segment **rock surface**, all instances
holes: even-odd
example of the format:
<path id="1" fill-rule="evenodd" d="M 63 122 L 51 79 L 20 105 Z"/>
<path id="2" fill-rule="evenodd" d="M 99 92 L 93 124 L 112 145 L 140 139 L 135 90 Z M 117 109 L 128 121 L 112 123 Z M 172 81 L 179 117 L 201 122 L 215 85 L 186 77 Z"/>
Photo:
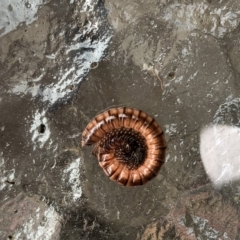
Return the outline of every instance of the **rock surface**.
<path id="1" fill-rule="evenodd" d="M 0 228 L 5 238 L 11 236 L 15 239 L 28 239 L 30 233 L 37 239 L 47 239 L 47 235 L 39 235 L 38 228 L 48 232 L 46 225 L 42 226 L 42 219 L 51 209 L 51 219 L 55 233 L 49 239 L 218 239 L 240 239 L 238 205 L 240 201 L 239 179 L 215 188 L 212 184 L 203 165 L 199 149 L 201 128 L 213 124 L 223 124 L 239 127 L 239 80 L 240 70 L 239 51 L 240 43 L 239 28 L 240 3 L 236 0 L 206 1 L 173 1 L 167 0 L 151 1 L 116 1 L 44 0 L 20 2 L 16 0 L 10 4 L 5 0 L 0 3 L 0 120 L 0 208 L 4 212 L 0 219 Z M 107 178 L 91 153 L 91 148 L 80 148 L 81 133 L 89 121 L 99 112 L 109 107 L 123 105 L 139 108 L 155 118 L 164 129 L 168 145 L 166 161 L 157 177 L 144 186 L 133 188 L 121 187 Z M 13 211 L 24 205 L 29 205 L 21 216 Z"/>
<path id="2" fill-rule="evenodd" d="M 64 221 L 61 217 L 52 206 L 49 206 L 41 200 L 39 196 L 27 196 L 21 193 L 14 197 L 2 202 L 0 209 L 1 213 L 0 220 L 0 229 L 1 239 L 44 239 L 49 240 L 51 239 L 56 240 L 60 238 L 61 224 Z"/>
<path id="3" fill-rule="evenodd" d="M 181 197 L 174 208 L 169 212 L 167 216 L 148 225 L 142 234 L 137 238 L 142 240 L 151 239 L 151 240 L 158 239 L 211 239 L 239 239 L 240 230 L 239 225 L 239 219 L 236 208 L 229 200 L 224 198 L 219 192 L 213 190 L 208 186 L 202 188 L 196 189 L 185 194 Z"/>

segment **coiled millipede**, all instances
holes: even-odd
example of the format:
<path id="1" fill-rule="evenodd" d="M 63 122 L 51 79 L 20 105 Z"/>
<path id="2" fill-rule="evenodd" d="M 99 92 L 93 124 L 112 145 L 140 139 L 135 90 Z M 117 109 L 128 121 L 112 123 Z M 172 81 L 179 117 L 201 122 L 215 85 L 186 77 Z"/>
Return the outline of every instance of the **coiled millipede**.
<path id="1" fill-rule="evenodd" d="M 116 181 L 121 184 L 127 186 L 135 186 L 144 184 L 156 176 L 164 162 L 165 158 L 166 143 L 163 131 L 156 121 L 141 110 L 125 107 L 120 107 L 118 108 L 112 108 L 97 115 L 87 126 L 83 132 L 82 137 L 82 146 L 95 144 L 92 153 L 98 158 L 99 164 L 110 179 Z"/>

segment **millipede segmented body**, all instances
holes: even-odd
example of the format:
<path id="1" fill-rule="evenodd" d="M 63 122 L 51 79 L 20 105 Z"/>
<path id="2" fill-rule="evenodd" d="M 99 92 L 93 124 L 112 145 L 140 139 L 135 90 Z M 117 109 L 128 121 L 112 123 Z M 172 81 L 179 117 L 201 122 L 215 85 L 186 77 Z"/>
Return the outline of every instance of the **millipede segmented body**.
<path id="1" fill-rule="evenodd" d="M 118 108 L 112 108 L 97 115 L 87 126 L 83 132 L 82 137 L 82 146 L 95 144 L 93 150 L 93 154 L 98 158 L 99 164 L 110 179 L 116 181 L 121 184 L 127 186 L 135 186 L 144 184 L 156 176 L 164 162 L 165 158 L 166 142 L 164 136 L 163 131 L 156 121 L 141 110 L 125 107 L 120 107 Z"/>

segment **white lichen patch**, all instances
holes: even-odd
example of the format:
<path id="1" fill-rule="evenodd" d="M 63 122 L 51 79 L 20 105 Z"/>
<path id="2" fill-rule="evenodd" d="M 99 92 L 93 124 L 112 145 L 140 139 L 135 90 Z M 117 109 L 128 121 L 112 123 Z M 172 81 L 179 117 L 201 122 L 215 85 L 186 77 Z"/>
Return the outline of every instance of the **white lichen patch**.
<path id="1" fill-rule="evenodd" d="M 7 92 L 12 93 L 18 95 L 25 93 L 23 94 L 31 94 L 33 98 L 39 94 L 39 90 L 40 91 L 38 82 L 42 79 L 45 74 L 41 74 L 41 75 L 34 79 L 31 79 L 31 82 L 28 82 L 24 80 L 21 81 L 15 85 L 14 86 L 14 87 Z"/>
<path id="2" fill-rule="evenodd" d="M 7 0 L 1 0 L 0 3 L 0 14 L 1 18 L 0 25 L 0 36 L 2 36 L 10 32 L 15 29 L 20 24 L 24 22 L 28 25 L 37 20 L 37 16 L 36 14 L 40 5 L 45 4 L 49 1 L 43 0 L 30 0 L 26 1 L 12 0 L 11 1 Z"/>
<path id="3" fill-rule="evenodd" d="M 170 136 L 175 135 L 177 132 L 177 124 L 173 123 L 169 125 L 164 125 L 165 129 L 166 129 L 165 132 L 167 134 Z"/>
<path id="4" fill-rule="evenodd" d="M 77 85 L 81 82 L 82 78 L 91 68 L 91 64 L 99 62 L 102 57 L 105 50 L 106 49 L 111 38 L 111 36 L 103 36 L 97 41 L 92 42 L 91 39 L 89 39 L 83 42 L 79 42 L 78 39 L 84 35 L 89 33 L 93 34 L 97 34 L 101 23 L 96 18 L 94 22 L 89 22 L 85 27 L 81 33 L 76 35 L 74 39 L 76 42 L 66 48 L 66 55 L 71 54 L 72 51 L 79 51 L 79 49 L 92 49 L 92 51 L 86 51 L 80 54 L 77 54 L 73 61 L 73 67 L 67 71 L 64 71 L 68 74 L 64 74 L 60 80 L 56 84 L 47 86 L 42 93 L 43 97 L 43 101 L 49 101 L 52 103 L 56 102 L 59 99 L 64 97 L 71 92 L 68 87 L 69 85 L 73 84 Z M 84 3 L 83 7 L 83 11 L 89 11 L 93 10 L 94 5 L 94 1 L 89 0 Z"/>
<path id="5" fill-rule="evenodd" d="M 52 206 L 48 208 L 44 212 L 40 212 L 40 208 L 37 208 L 35 212 L 36 214 L 33 216 L 18 229 L 14 234 L 14 239 L 19 240 L 25 239 L 28 240 L 33 240 L 31 239 L 39 240 L 43 240 L 41 239 L 47 240 L 58 239 L 60 230 L 60 221 L 61 221 L 60 217 Z"/>
<path id="6" fill-rule="evenodd" d="M 94 9 L 94 4 L 95 6 L 94 0 L 85 0 L 84 3 L 83 7 L 82 8 L 82 12 L 91 11 L 95 10 Z"/>
<path id="7" fill-rule="evenodd" d="M 34 151 L 38 145 L 41 149 L 49 139 L 51 134 L 47 119 L 45 115 L 46 112 L 45 111 L 39 112 L 39 110 L 38 110 L 34 113 L 32 123 L 29 131 L 32 135 L 32 140 L 34 147 Z M 41 132 L 41 124 L 44 129 L 44 132 Z"/>
<path id="8" fill-rule="evenodd" d="M 225 124 L 232 125 L 240 127 L 240 116 L 239 112 L 240 104 L 240 98 L 238 98 L 232 99 L 232 96 L 230 96 L 226 101 L 225 103 L 221 104 L 215 114 L 213 122 L 217 124 Z"/>
<path id="9" fill-rule="evenodd" d="M 10 183 L 14 181 L 15 175 L 15 169 L 7 170 L 5 168 L 5 162 L 3 156 L 2 158 L 2 153 L 0 153 L 0 191 L 6 188 L 7 186 L 10 187 L 13 185 L 8 183 Z"/>
<path id="10" fill-rule="evenodd" d="M 72 61 L 73 66 L 68 69 L 63 69 L 61 68 L 59 72 L 60 76 L 59 75 L 57 83 L 52 83 L 44 87 L 45 88 L 41 91 L 42 101 L 45 102 L 49 102 L 52 104 L 61 99 L 69 95 L 72 91 L 68 86 L 74 85 L 78 85 L 82 80 L 84 75 L 88 73 L 91 68 L 91 63 L 100 61 L 101 58 L 104 52 L 107 47 L 111 37 L 108 37 L 101 39 L 96 43 L 91 43 L 90 40 L 83 43 L 78 43 L 68 46 L 66 51 L 66 55 L 73 51 L 76 51 L 82 48 L 91 48 L 92 50 L 91 52 L 87 52 L 77 55 Z M 89 26 L 89 32 L 92 28 L 92 26 Z M 41 85 L 39 84 L 38 89 Z"/>
<path id="11" fill-rule="evenodd" d="M 80 180 L 80 158 L 78 158 L 70 164 L 63 172 L 62 180 L 64 184 L 67 184 L 67 186 L 70 186 L 72 191 L 68 194 L 72 200 L 74 202 L 80 199 L 82 195 L 82 190 Z"/>
<path id="12" fill-rule="evenodd" d="M 93 13 L 94 18 L 86 24 L 82 30 L 74 36 L 72 44 L 64 46 L 65 53 L 66 57 L 66 63 L 69 58 L 67 57 L 74 52 L 75 57 L 68 62 L 72 63 L 66 68 L 60 65 L 58 72 L 58 76 L 53 76 L 49 84 L 42 84 L 41 82 L 45 75 L 46 74 L 41 74 L 37 79 L 31 79 L 31 84 L 25 79 L 21 79 L 20 82 L 13 86 L 13 88 L 9 90 L 9 93 L 13 93 L 19 95 L 23 95 L 30 94 L 34 97 L 38 96 L 41 101 L 46 102 L 53 104 L 60 99 L 67 97 L 69 97 L 72 91 L 71 86 L 77 86 L 81 82 L 83 78 L 91 69 L 91 63 L 98 63 L 101 59 L 105 50 L 107 47 L 111 38 L 112 37 L 106 34 L 101 36 L 98 32 L 100 27 L 102 23 Z M 44 57 L 54 62 L 58 62 L 58 57 L 63 58 L 59 54 L 61 49 L 60 48 L 55 51 Z M 83 12 L 93 10 L 94 6 L 96 2 L 88 0 L 83 5 Z M 95 34 L 99 37 L 98 41 L 93 41 L 89 38 L 83 42 L 79 40 L 82 37 L 89 34 Z M 91 49 L 91 51 L 86 51 L 82 52 L 81 49 Z"/>
<path id="13" fill-rule="evenodd" d="M 191 226 L 186 226 L 186 219 L 187 218 L 183 217 L 179 220 L 179 224 L 186 227 L 186 232 L 188 235 L 196 237 L 196 239 L 200 239 L 200 237 L 203 237 L 207 239 L 217 240 L 219 239 L 226 240 L 230 240 L 227 233 L 225 231 L 223 235 L 218 231 L 209 225 L 209 221 L 198 216 L 191 215 L 191 219 L 193 221 L 189 224 L 187 224 Z"/>
<path id="14" fill-rule="evenodd" d="M 164 20 L 172 22 L 182 31 L 191 31 L 197 29 L 199 29 L 204 32 L 220 38 L 224 37 L 227 32 L 233 31 L 237 27 L 239 23 L 240 9 L 231 7 L 231 3 L 227 6 L 223 5 L 218 8 L 214 7 L 206 2 L 200 2 L 202 3 L 183 4 L 175 3 L 168 6 L 164 15 Z"/>

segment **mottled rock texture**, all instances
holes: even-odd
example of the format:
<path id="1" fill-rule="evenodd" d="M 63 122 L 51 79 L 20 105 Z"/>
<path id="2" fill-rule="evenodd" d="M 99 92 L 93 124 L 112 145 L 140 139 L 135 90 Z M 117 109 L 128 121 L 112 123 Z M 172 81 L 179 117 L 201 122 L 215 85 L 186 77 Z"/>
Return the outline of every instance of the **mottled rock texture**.
<path id="1" fill-rule="evenodd" d="M 240 69 L 239 52 L 240 43 L 239 26 L 240 4 L 237 0 L 205 1 L 172 1 L 168 0 L 150 1 L 126 1 L 109 0 L 103 1 L 57 0 L 39 1 L 39 5 L 17 4 L 15 0 L 9 5 L 4 1 L 0 3 L 2 14 L 1 26 L 0 51 L 0 209 L 4 209 L 0 220 L 12 218 L 13 227 L 0 221 L 0 228 L 5 234 L 20 239 L 24 234 L 37 233 L 37 226 L 41 226 L 41 217 L 32 216 L 39 207 L 42 215 L 48 209 L 53 209 L 51 214 L 64 220 L 55 226 L 60 239 L 235 239 L 239 239 L 239 181 L 228 183 L 216 189 L 212 185 L 204 168 L 199 149 L 199 141 L 201 129 L 210 124 L 226 124 L 238 126 L 240 120 L 238 112 L 239 100 L 239 73 Z M 142 187 L 132 188 L 123 187 L 109 180 L 98 165 L 97 161 L 91 154 L 91 148 L 80 148 L 81 133 L 89 121 L 99 112 L 113 105 L 124 105 L 141 109 L 155 118 L 164 129 L 168 145 L 166 162 L 157 177 Z M 26 217 L 21 217 L 13 210 L 22 202 L 30 204 Z M 19 12 L 18 16 L 28 16 L 19 20 L 11 17 Z M 8 20 L 15 21 L 11 30 L 7 24 Z M 29 218 L 32 225 L 28 228 Z"/>

